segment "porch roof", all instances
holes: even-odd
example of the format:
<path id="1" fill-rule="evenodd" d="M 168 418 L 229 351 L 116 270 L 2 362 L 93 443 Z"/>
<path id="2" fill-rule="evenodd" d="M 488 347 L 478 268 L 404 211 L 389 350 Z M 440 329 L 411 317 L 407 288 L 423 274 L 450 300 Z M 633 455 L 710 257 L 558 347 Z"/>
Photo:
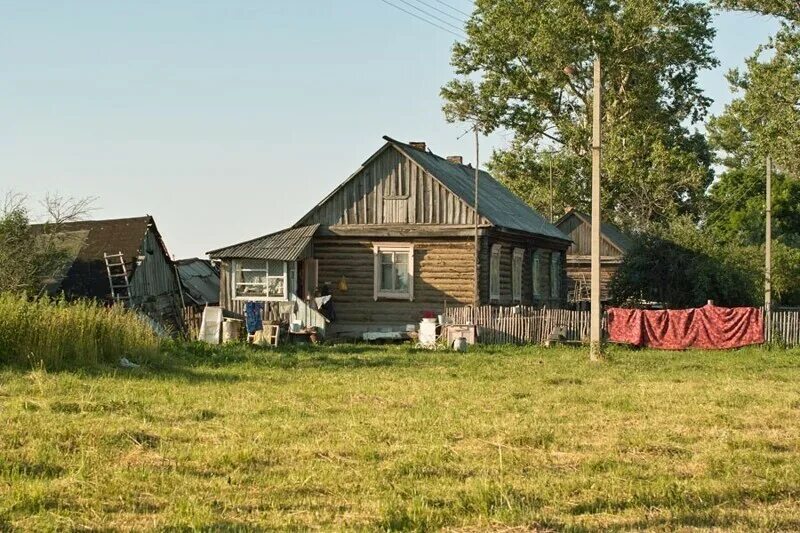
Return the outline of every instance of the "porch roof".
<path id="1" fill-rule="evenodd" d="M 294 261 L 308 256 L 311 242 L 319 224 L 310 225 L 291 228 L 225 247 L 207 252 L 209 256 L 214 259 L 236 258 Z"/>

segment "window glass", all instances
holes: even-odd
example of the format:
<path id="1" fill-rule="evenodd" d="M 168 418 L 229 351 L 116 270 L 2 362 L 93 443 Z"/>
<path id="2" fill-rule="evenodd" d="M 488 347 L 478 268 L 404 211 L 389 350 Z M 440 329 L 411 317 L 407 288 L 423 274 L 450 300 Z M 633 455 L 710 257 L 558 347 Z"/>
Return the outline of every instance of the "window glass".
<path id="1" fill-rule="evenodd" d="M 287 297 L 285 270 L 285 262 L 270 260 L 236 260 L 234 264 L 234 293 L 237 298 L 268 299 L 282 300 Z"/>
<path id="2" fill-rule="evenodd" d="M 404 298 L 412 298 L 412 267 L 411 260 L 413 252 L 413 248 L 407 245 L 403 247 L 399 246 L 383 247 L 376 245 L 375 282 L 375 297 Z"/>

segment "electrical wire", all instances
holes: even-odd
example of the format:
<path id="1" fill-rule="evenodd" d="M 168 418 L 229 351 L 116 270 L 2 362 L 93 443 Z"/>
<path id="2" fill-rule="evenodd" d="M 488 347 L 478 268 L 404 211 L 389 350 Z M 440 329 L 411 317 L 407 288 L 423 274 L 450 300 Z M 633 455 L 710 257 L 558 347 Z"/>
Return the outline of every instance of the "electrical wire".
<path id="1" fill-rule="evenodd" d="M 428 3 L 423 0 L 415 0 L 416 2 L 426 6 L 427 7 L 434 10 L 439 13 L 443 14 L 445 16 L 457 21 L 462 24 L 466 24 L 465 20 L 457 16 L 451 14 L 444 10 L 440 9 L 433 5 Z"/>
<path id="2" fill-rule="evenodd" d="M 417 6 L 406 0 L 396 0 L 418 11 L 426 16 L 431 18 L 439 22 L 448 26 L 456 31 L 461 32 L 462 28 L 454 25 L 444 19 L 433 14 Z"/>
<path id="3" fill-rule="evenodd" d="M 729 212 L 738 206 L 738 203 L 760 182 L 756 180 L 738 196 L 735 201 L 727 205 L 721 205 L 716 209 L 707 215 L 706 220 L 706 224 L 712 221 L 712 220 L 716 221 L 720 216 Z"/>
<path id="4" fill-rule="evenodd" d="M 456 12 L 468 17 L 472 16 L 471 15 L 441 0 L 434 0 L 436 1 L 440 4 L 445 6 Z"/>
<path id="5" fill-rule="evenodd" d="M 395 8 L 428 24 L 453 35 L 461 39 L 467 38 L 462 34 L 457 33 L 446 28 L 440 25 L 414 13 L 403 8 L 387 0 L 380 0 L 383 2 Z"/>

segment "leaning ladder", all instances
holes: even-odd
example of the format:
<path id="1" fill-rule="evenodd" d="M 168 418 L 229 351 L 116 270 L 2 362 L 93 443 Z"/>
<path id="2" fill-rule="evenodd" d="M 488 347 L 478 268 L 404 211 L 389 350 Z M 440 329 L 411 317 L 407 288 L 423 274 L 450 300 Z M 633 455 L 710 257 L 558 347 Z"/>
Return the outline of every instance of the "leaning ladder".
<path id="1" fill-rule="evenodd" d="M 110 254 L 104 253 L 104 258 L 111 290 L 111 297 L 118 301 L 128 300 L 130 296 L 130 290 L 127 266 L 126 266 L 122 252 L 115 254 Z"/>

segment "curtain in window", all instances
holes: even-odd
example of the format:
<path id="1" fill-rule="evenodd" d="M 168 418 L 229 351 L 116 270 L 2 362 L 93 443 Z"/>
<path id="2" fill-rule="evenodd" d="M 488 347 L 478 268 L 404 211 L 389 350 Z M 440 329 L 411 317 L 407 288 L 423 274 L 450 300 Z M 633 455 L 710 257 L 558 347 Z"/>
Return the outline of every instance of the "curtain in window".
<path id="1" fill-rule="evenodd" d="M 490 300 L 500 300 L 500 257 L 502 248 L 500 244 L 494 244 L 491 249 L 490 266 Z"/>

